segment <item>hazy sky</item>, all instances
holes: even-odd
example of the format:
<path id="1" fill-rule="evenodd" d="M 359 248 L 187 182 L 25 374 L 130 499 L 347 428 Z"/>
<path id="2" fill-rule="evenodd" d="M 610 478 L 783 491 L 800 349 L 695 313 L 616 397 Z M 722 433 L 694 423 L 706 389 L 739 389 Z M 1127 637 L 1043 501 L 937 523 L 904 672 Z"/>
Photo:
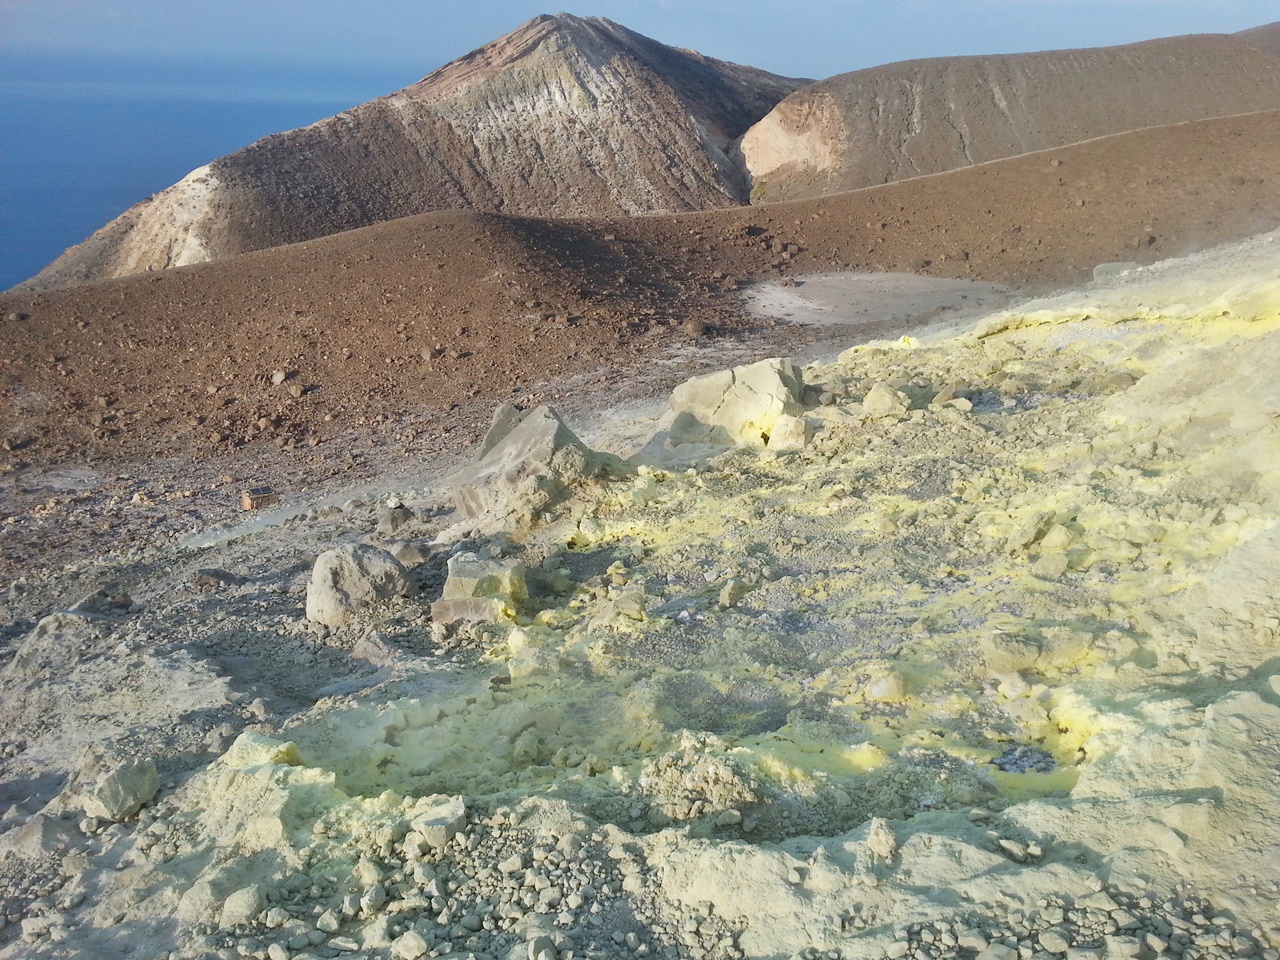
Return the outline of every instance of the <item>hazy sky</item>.
<path id="1" fill-rule="evenodd" d="M 895 60 L 938 55 L 1007 52 L 1110 44 L 1192 32 L 1230 32 L 1280 19 L 1278 0 L 768 0 L 596 0 L 590 4 L 567 1 L 562 8 L 576 14 L 604 16 L 666 43 L 793 76 L 819 77 Z M 487 0 L 467 2 L 428 0 L 0 0 L 0 53 L 52 53 L 213 60 L 235 59 L 353 68 L 413 79 L 538 15 L 558 10 L 539 0 Z"/>

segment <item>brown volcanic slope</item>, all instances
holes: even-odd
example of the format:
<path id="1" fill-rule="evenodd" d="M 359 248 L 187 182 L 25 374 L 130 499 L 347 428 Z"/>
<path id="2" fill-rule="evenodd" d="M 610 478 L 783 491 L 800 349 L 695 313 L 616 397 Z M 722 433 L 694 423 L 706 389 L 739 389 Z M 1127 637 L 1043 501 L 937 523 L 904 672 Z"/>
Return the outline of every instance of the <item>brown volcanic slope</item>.
<path id="1" fill-rule="evenodd" d="M 948 170 L 1145 127 L 1280 108 L 1280 61 L 1265 50 L 1280 43 L 1272 26 L 1238 36 L 1204 35 L 1165 39 L 1117 47 L 1011 55 L 907 61 L 836 76 L 794 92 L 743 137 L 742 151 L 754 182 L 754 202 L 814 197 Z"/>
<path id="2" fill-rule="evenodd" d="M 1239 32 L 1234 35 L 1254 47 L 1273 56 L 1280 57 L 1280 21 Z"/>
<path id="3" fill-rule="evenodd" d="M 0 303 L 0 466 L 11 470 L 23 463 L 127 460 L 188 453 L 203 459 L 282 449 L 297 469 L 327 454 L 309 446 L 340 436 L 354 449 L 382 444 L 389 433 L 438 440 L 469 404 L 486 411 L 496 400 L 543 390 L 541 385 L 598 368 L 625 372 L 687 340 L 678 327 L 693 316 L 727 332 L 744 324 L 733 292 L 743 280 L 826 270 L 902 270 L 1044 287 L 1087 279 L 1095 263 L 1121 259 L 1151 261 L 1280 226 L 1280 112 L 1152 129 L 815 201 L 609 221 L 544 221 L 470 212 L 432 213 L 225 261 L 42 293 L 8 293 Z M 270 383 L 276 369 L 291 373 L 283 384 Z M 781 244 L 796 244 L 794 256 L 774 251 Z"/>
<path id="4" fill-rule="evenodd" d="M 432 210 L 468 209 L 537 216 L 572 216 L 715 208 L 746 202 L 749 186 L 728 153 L 733 142 L 780 99 L 804 83 L 662 45 L 604 19 L 544 15 L 406 88 L 308 127 L 272 136 L 218 160 L 130 210 L 63 255 L 26 285 L 38 289 L 217 259 L 330 234 Z"/>

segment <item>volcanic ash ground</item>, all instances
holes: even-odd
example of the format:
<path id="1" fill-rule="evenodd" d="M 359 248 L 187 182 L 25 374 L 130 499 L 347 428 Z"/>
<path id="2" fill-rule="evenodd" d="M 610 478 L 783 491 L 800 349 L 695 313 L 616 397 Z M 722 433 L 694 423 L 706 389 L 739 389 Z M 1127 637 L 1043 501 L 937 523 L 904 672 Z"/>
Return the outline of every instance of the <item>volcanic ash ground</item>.
<path id="1" fill-rule="evenodd" d="M 504 408 L 476 461 L 448 481 L 402 485 L 391 499 L 311 507 L 287 521 L 86 562 L 9 600 L 10 613 L 33 620 L 3 671 L 3 956 L 326 958 L 456 956 L 558 960 L 581 957 L 1280 958 L 1280 666 L 1275 578 L 1280 556 L 1280 236 L 1268 235 L 992 315 L 954 340 L 866 344 L 807 369 L 773 360 L 684 384 L 661 420 L 617 422 L 583 442 L 553 411 Z"/>

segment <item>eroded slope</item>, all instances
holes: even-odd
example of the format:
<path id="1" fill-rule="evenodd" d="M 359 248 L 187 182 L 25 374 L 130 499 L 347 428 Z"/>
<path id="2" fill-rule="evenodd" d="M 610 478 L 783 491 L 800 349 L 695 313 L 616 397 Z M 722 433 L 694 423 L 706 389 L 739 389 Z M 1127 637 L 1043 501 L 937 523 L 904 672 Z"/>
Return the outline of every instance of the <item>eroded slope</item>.
<path id="1" fill-rule="evenodd" d="M 814 197 L 940 172 L 1135 129 L 1280 108 L 1280 62 L 1240 37 L 1207 35 L 1153 41 L 1119 47 L 1009 55 L 908 61 L 839 75 L 792 93 L 744 136 L 741 149 L 752 177 L 754 202 Z"/>
<path id="2" fill-rule="evenodd" d="M 431 210 L 464 209 L 557 217 L 706 209 L 745 202 L 749 186 L 727 154 L 731 143 L 800 82 L 662 45 L 607 20 L 563 15 L 538 17 L 510 34 L 438 70 L 411 87 L 304 128 L 271 136 L 208 165 L 124 215 L 66 253 L 28 284 L 40 288 L 172 267 L 310 239 Z"/>

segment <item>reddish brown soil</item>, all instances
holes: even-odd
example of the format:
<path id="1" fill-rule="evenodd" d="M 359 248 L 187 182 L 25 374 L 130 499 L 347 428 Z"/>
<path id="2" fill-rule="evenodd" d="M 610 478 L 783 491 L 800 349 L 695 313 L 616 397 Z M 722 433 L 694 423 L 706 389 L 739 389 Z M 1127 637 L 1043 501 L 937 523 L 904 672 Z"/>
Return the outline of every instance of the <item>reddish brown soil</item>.
<path id="1" fill-rule="evenodd" d="M 749 338 L 766 354 L 793 350 L 810 331 L 752 327 L 734 292 L 751 279 L 834 270 L 903 271 L 997 281 L 1037 290 L 1086 281 L 1096 263 L 1117 260 L 1150 262 L 1280 226 L 1280 113 L 1266 113 L 1141 131 L 1062 149 L 818 200 L 702 213 L 608 221 L 542 221 L 473 213 L 429 214 L 214 263 L 37 294 L 0 296 L 0 512 L 0 561 L 29 549 L 76 548 L 76 528 L 26 522 L 49 494 L 38 478 L 49 465 L 88 465 L 115 476 L 139 476 L 162 461 L 175 497 L 194 485 L 225 502 L 241 482 L 256 480 L 295 490 L 386 456 L 421 458 L 471 442 L 499 400 L 556 400 L 592 385 L 616 396 L 670 348 L 698 343 L 701 363 L 715 366 L 723 343 Z"/>

